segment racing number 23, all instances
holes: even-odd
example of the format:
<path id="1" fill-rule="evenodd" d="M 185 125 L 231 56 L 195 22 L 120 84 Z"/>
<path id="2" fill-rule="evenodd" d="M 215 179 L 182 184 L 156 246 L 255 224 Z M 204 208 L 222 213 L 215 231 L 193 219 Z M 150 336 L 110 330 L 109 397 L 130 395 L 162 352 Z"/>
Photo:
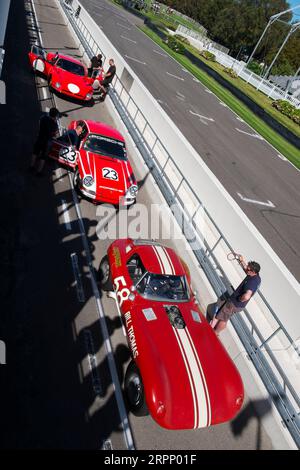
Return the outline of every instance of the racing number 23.
<path id="1" fill-rule="evenodd" d="M 59 152 L 59 156 L 65 160 L 66 160 L 71 163 L 75 162 L 76 156 L 76 152 L 73 148 L 69 147 L 62 147 Z"/>
<path id="2" fill-rule="evenodd" d="M 117 181 L 118 179 L 118 173 L 114 170 L 110 168 L 103 168 L 102 170 L 102 174 L 104 178 L 113 180 Z"/>
<path id="3" fill-rule="evenodd" d="M 114 283 L 115 289 L 117 292 L 117 297 L 119 305 L 121 306 L 124 301 L 128 299 L 130 294 L 130 290 L 127 288 L 126 287 L 126 282 L 123 276 L 118 276 L 120 277 L 115 278 Z"/>

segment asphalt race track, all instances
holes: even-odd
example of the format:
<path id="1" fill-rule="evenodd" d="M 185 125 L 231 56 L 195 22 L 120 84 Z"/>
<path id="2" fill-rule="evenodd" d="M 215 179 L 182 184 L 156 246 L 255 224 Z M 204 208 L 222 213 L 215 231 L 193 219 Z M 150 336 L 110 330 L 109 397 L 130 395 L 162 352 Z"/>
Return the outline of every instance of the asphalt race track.
<path id="1" fill-rule="evenodd" d="M 49 163 L 45 176 L 40 179 L 28 172 L 32 146 L 35 139 L 40 111 L 53 106 L 46 81 L 34 77 L 30 70 L 27 54 L 37 35 L 29 0 L 12 2 L 5 45 L 4 79 L 7 85 L 7 105 L 0 108 L 2 128 L 1 151 L 2 160 L 0 189 L 2 204 L 1 245 L 1 262 L 4 269 L 0 279 L 2 287 L 2 305 L 0 338 L 7 343 L 7 365 L 1 368 L 1 429 L 0 448 L 38 448 L 101 449 L 106 441 L 110 441 L 113 449 L 126 449 L 113 381 L 110 374 L 105 339 L 101 333 L 94 286 L 91 281 L 92 266 L 97 269 L 109 243 L 98 239 L 96 229 L 99 219 L 96 214 L 97 207 L 82 198 L 77 199 L 72 192 L 67 171 Z M 129 419 L 135 447 L 141 449 L 271 449 L 272 445 L 253 406 L 246 397 L 242 412 L 233 422 L 194 431 L 167 431 L 158 427 L 150 417 L 136 418 L 130 414 Z M 44 48 L 78 57 L 79 53 L 55 0 L 39 0 L 34 3 Z M 121 384 L 129 357 L 129 353 L 114 302 L 103 296 L 101 300 L 103 304 L 107 329 L 112 344 L 117 373 Z M 62 123 L 64 127 L 73 119 L 87 118 L 101 120 L 117 126 L 107 111 L 106 103 L 98 103 L 91 108 L 55 97 L 57 108 L 64 113 Z M 128 152 L 140 184 L 139 202 L 148 205 L 159 200 L 154 186 L 142 162 L 134 161 Z M 290 166 L 274 159 L 290 176 L 292 182 L 294 173 Z M 233 120 L 229 111 L 220 107 L 219 114 Z M 260 143 L 267 159 L 271 153 L 266 144 Z M 210 127 L 206 125 L 204 131 L 209 135 Z M 264 195 L 258 188 L 256 197 Z M 175 94 L 169 105 L 176 102 Z M 243 145 L 243 136 L 237 135 Z M 82 237 L 83 227 L 87 237 Z M 293 201 L 296 205 L 296 189 Z"/>
<path id="2" fill-rule="evenodd" d="M 299 171 L 287 161 L 283 161 L 278 152 L 265 141 L 251 128 L 239 118 L 214 95 L 179 65 L 136 27 L 142 24 L 141 19 L 106 0 L 82 0 L 83 5 L 111 42 L 122 55 L 154 97 L 197 151 L 201 157 L 265 238 L 295 277 L 300 281 L 300 178 Z"/>

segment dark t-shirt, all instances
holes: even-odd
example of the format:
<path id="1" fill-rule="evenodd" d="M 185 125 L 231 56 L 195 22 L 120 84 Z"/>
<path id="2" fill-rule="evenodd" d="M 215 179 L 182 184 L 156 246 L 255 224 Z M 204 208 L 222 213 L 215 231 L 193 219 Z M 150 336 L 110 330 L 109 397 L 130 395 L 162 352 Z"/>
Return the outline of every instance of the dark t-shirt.
<path id="1" fill-rule="evenodd" d="M 57 122 L 52 119 L 49 115 L 50 114 L 43 114 L 40 119 L 39 126 L 39 131 L 38 140 L 42 142 L 46 142 L 50 139 L 55 136 L 55 135 L 58 130 L 58 126 Z"/>
<path id="2" fill-rule="evenodd" d="M 103 82 L 107 84 L 111 83 L 111 82 L 113 79 L 116 72 L 116 67 L 115 65 L 111 65 L 108 70 L 107 73 L 110 73 L 110 76 L 104 78 Z"/>
<path id="3" fill-rule="evenodd" d="M 76 147 L 77 148 L 78 148 L 79 142 L 79 138 L 75 130 L 76 129 L 73 129 L 68 131 L 56 140 L 63 143 L 67 145 L 71 145 Z"/>
<path id="4" fill-rule="evenodd" d="M 253 292 L 252 296 L 253 296 L 260 286 L 261 280 L 260 276 L 258 274 L 254 276 L 246 276 L 245 278 L 235 291 L 232 293 L 229 299 L 237 308 L 243 308 L 247 305 L 248 301 L 243 302 L 239 300 L 241 296 L 247 292 L 249 289 Z"/>
<path id="5" fill-rule="evenodd" d="M 91 59 L 91 68 L 95 68 L 99 67 L 99 65 L 98 58 L 95 56 L 94 55 Z"/>

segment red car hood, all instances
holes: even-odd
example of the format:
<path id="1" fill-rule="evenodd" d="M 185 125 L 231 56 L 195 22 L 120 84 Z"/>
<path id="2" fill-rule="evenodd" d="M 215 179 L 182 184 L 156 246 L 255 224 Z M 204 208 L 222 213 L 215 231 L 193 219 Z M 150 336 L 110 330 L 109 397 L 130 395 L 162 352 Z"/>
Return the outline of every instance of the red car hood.
<path id="1" fill-rule="evenodd" d="M 87 175 L 92 175 L 94 180 L 94 187 L 92 189 L 97 192 L 101 191 L 103 195 L 106 189 L 110 192 L 115 192 L 118 196 L 123 196 L 129 187 L 135 182 L 133 179 L 133 172 L 129 161 L 124 161 L 109 157 L 97 154 L 81 149 L 80 154 L 79 169 L 81 180 Z"/>
<path id="2" fill-rule="evenodd" d="M 76 75 L 62 69 L 54 67 L 52 73 L 52 82 L 55 84 L 57 81 L 61 83 L 63 89 L 65 89 L 69 92 L 72 92 L 72 86 L 70 90 L 68 87 L 70 85 L 76 85 L 80 90 L 77 94 L 83 95 L 93 90 L 90 81 L 89 77 Z"/>
<path id="3" fill-rule="evenodd" d="M 235 366 L 205 318 L 193 304 L 188 302 L 175 304 L 179 309 L 185 322 L 185 328 L 178 328 L 171 324 L 170 316 L 164 307 L 172 305 L 168 303 L 164 305 L 158 302 L 152 302 L 151 307 L 157 319 L 147 320 L 142 306 L 135 305 L 131 311 L 135 342 L 137 346 L 138 354 L 135 359 L 140 370 L 144 384 L 147 405 L 152 416 L 161 426 L 170 429 L 188 429 L 204 427 L 230 420 L 236 415 L 242 405 L 244 392 L 241 378 Z M 149 308 L 149 304 L 144 309 Z"/>

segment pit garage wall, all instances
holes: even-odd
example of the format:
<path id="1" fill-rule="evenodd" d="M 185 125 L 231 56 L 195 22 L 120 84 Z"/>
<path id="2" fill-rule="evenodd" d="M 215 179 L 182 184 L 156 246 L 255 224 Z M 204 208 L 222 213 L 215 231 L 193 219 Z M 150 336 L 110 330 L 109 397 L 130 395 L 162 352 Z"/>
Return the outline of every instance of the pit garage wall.
<path id="1" fill-rule="evenodd" d="M 137 77 L 130 67 L 108 40 L 99 28 L 82 6 L 80 17 L 102 50 L 106 58 L 104 66 L 106 70 L 109 57 L 113 57 L 116 63 L 118 76 L 122 77 L 124 69 L 133 77 L 133 82 L 129 92 L 131 96 L 178 166 L 185 176 L 186 180 L 200 198 L 217 225 L 221 228 L 223 234 L 236 251 L 243 254 L 246 259 L 255 259 L 259 261 L 263 269 L 262 274 L 263 279 L 261 291 L 294 341 L 300 338 L 300 318 L 299 314 L 300 288 L 299 284 L 265 240 L 224 188 L 197 153 Z M 72 7 L 76 8 L 80 2 L 74 0 Z"/>

